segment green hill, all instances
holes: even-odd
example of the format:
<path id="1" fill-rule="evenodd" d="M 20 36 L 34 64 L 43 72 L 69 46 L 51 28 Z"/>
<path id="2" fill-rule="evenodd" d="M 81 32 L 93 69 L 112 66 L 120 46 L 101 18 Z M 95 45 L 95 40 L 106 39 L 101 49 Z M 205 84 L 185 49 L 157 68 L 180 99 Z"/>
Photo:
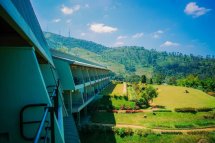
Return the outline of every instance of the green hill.
<path id="1" fill-rule="evenodd" d="M 140 75 L 145 74 L 149 78 L 153 76 L 157 78 L 162 81 L 169 80 L 172 78 L 176 78 L 184 77 L 190 74 L 197 75 L 200 79 L 205 79 L 209 77 L 215 79 L 215 60 L 214 56 L 208 56 L 206 57 L 190 55 L 186 55 L 179 53 L 175 53 L 159 52 L 155 50 L 148 50 L 143 47 L 131 46 L 127 46 L 115 48 L 109 48 L 99 44 L 89 41 L 83 40 L 67 37 L 65 37 L 51 33 L 46 32 L 45 36 L 50 47 L 55 48 L 60 50 L 89 60 L 97 63 L 106 65 L 110 69 L 117 74 L 120 74 L 125 77 L 127 75 Z"/>
<path id="2" fill-rule="evenodd" d="M 99 53 L 103 51 L 104 50 L 108 49 L 109 48 L 102 45 L 98 44 L 94 42 L 78 39 L 73 38 L 69 37 L 66 37 L 59 35 L 47 32 L 44 32 L 44 34 L 50 47 L 53 48 L 65 47 L 69 48 L 73 48 L 77 47 L 82 48 L 88 50 L 92 52 Z"/>

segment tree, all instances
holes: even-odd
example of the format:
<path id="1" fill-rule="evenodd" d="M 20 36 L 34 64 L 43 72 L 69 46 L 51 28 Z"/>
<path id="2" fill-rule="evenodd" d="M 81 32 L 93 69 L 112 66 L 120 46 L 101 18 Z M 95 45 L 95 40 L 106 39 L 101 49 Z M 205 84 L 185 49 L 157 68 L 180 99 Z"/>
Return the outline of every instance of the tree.
<path id="1" fill-rule="evenodd" d="M 141 100 L 144 100 L 147 106 L 149 106 L 149 102 L 153 100 L 153 98 L 156 98 L 158 94 L 156 90 L 156 89 L 151 86 L 147 86 L 144 91 L 143 91 L 141 96 L 143 99 Z"/>
<path id="2" fill-rule="evenodd" d="M 145 77 L 147 76 L 143 75 L 141 77 L 141 83 L 146 83 L 147 78 Z"/>

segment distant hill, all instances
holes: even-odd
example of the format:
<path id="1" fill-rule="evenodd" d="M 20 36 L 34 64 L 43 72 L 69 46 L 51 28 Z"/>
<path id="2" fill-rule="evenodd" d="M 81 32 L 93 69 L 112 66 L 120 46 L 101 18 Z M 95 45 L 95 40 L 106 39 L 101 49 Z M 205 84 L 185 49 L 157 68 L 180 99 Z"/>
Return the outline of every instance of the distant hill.
<path id="1" fill-rule="evenodd" d="M 78 39 L 73 38 L 69 37 L 66 37 L 52 33 L 46 32 L 44 32 L 44 34 L 50 47 L 53 48 L 65 47 L 69 48 L 73 48 L 77 47 L 88 50 L 89 51 L 93 52 L 98 53 L 107 49 L 108 49 L 108 48 L 102 45 L 98 44 L 94 42 Z"/>
<path id="2" fill-rule="evenodd" d="M 155 50 L 148 50 L 143 47 L 131 46 L 127 46 L 115 48 L 111 48 L 89 41 L 77 39 L 73 38 L 65 37 L 51 33 L 45 33 L 45 36 L 50 47 L 58 49 L 64 52 L 72 54 L 89 60 L 97 63 L 105 65 L 110 69 L 117 74 L 120 74 L 124 76 L 133 75 L 141 75 L 145 74 L 149 78 L 153 76 L 158 76 L 156 77 L 163 79 L 161 80 L 166 80 L 170 77 L 178 78 L 181 77 L 186 76 L 190 74 L 197 75 L 201 78 L 205 78 L 209 77 L 211 78 L 215 78 L 215 58 L 208 56 L 205 58 L 201 57 L 203 56 L 184 55 L 180 53 L 175 53 L 159 52 Z"/>

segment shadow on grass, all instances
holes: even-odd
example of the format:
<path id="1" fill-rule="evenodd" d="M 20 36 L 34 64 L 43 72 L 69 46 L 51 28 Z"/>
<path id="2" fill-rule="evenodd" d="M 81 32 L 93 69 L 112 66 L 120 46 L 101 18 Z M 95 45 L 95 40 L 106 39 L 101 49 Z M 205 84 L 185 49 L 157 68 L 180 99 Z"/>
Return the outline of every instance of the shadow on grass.
<path id="1" fill-rule="evenodd" d="M 104 89 L 101 93 L 103 95 L 110 95 L 113 91 L 117 84 L 113 83 L 112 82 L 109 86 Z"/>
<path id="2" fill-rule="evenodd" d="M 91 116 L 91 120 L 92 124 L 91 123 L 82 127 L 81 128 L 79 133 L 81 141 L 81 143 L 116 143 L 116 140 L 114 130 L 113 132 L 112 127 L 101 125 L 103 124 L 110 123 L 115 125 L 116 123 L 114 115 L 114 113 L 110 110 L 113 105 L 111 100 L 109 96 L 104 96 L 103 98 L 99 99 L 91 104 L 88 108 Z M 114 89 L 116 85 L 117 84 L 111 84 L 105 89 L 100 94 L 107 95 L 111 94 Z M 109 109 L 108 112 L 102 112 L 103 109 L 107 110 L 107 108 Z M 102 104 L 106 104 L 102 106 L 101 107 Z"/>

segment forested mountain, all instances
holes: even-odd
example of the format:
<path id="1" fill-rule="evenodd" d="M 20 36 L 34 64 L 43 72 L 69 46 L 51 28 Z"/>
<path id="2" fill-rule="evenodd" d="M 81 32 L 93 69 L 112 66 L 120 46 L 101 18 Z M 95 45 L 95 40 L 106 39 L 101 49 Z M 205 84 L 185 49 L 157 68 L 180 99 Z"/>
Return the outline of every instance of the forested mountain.
<path id="1" fill-rule="evenodd" d="M 133 46 L 129 46 L 114 48 L 109 48 L 96 43 L 78 39 L 65 37 L 50 33 L 45 33 L 45 36 L 50 47 L 55 48 L 68 53 L 81 57 L 97 63 L 106 65 L 110 69 L 117 74 L 123 76 L 138 75 L 140 76 L 144 74 L 149 78 L 153 77 L 158 79 L 162 81 L 168 80 L 172 78 L 181 78 L 190 75 L 198 76 L 198 78 L 203 79 L 210 78 L 215 79 L 215 60 L 214 56 L 208 56 L 206 57 L 190 55 L 184 55 L 180 53 L 175 53 L 159 52 L 155 50 L 149 50 L 142 47 Z"/>
<path id="2" fill-rule="evenodd" d="M 68 48 L 72 48 L 77 47 L 82 48 L 88 50 L 92 52 L 98 53 L 104 50 L 108 49 L 108 48 L 102 45 L 98 44 L 94 42 L 78 39 L 73 38 L 69 37 L 66 37 L 51 33 L 45 32 L 44 33 L 44 34 L 47 39 L 48 43 L 51 48 L 56 48 L 63 47 L 63 46 Z"/>

